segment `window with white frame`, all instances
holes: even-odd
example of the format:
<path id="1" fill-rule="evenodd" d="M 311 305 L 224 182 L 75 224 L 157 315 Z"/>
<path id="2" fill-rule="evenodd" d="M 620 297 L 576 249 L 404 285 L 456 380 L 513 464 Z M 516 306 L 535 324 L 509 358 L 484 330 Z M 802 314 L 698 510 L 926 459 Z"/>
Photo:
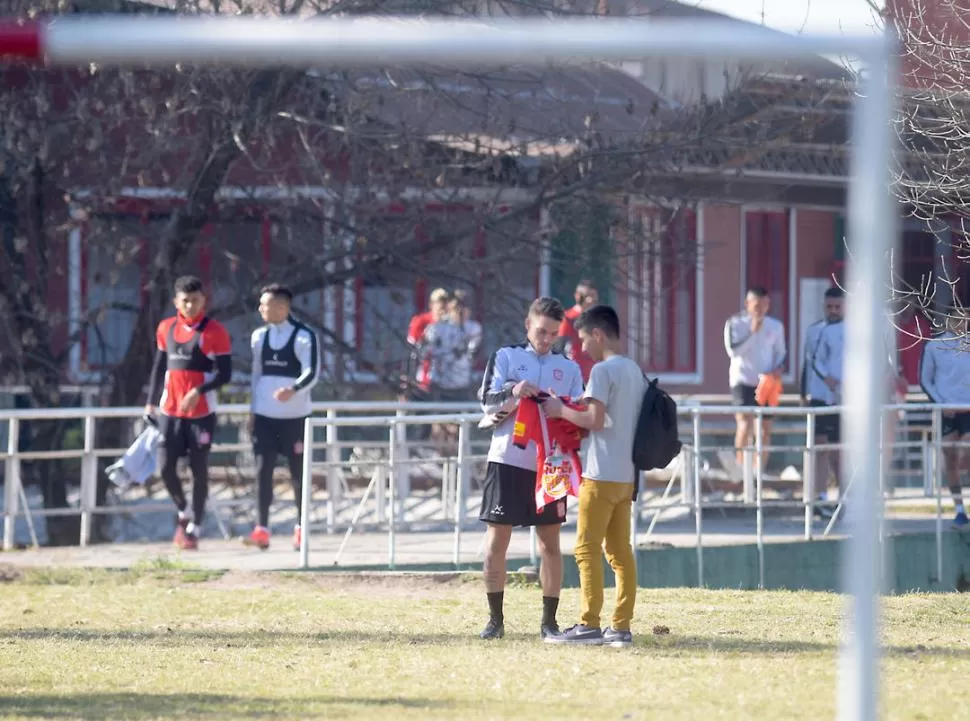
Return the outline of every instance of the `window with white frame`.
<path id="1" fill-rule="evenodd" d="M 643 205 L 632 208 L 626 243 L 620 244 L 626 278 L 628 301 L 627 318 L 630 353 L 648 372 L 662 374 L 696 374 L 698 370 L 697 318 L 698 306 L 697 274 L 699 259 L 695 211 L 686 208 L 672 209 Z"/>

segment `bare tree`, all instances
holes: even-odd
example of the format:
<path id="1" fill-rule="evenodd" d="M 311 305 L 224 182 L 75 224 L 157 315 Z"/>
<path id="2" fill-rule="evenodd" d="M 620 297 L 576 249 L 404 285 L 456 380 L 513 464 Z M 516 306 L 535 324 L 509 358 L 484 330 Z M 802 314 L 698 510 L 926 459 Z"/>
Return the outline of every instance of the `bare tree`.
<path id="1" fill-rule="evenodd" d="M 905 264 L 902 255 L 894 262 L 894 293 L 901 306 L 909 306 L 929 319 L 934 327 L 941 328 L 946 322 L 951 304 L 965 307 L 970 298 L 967 292 L 970 251 L 970 213 L 967 205 L 970 171 L 970 56 L 967 42 L 970 37 L 970 6 L 958 0 L 898 0 L 887 4 L 885 20 L 898 34 L 902 51 L 902 96 L 897 126 L 902 149 L 895 185 L 904 214 L 910 221 L 903 232 L 904 243 L 924 246 L 922 262 Z"/>

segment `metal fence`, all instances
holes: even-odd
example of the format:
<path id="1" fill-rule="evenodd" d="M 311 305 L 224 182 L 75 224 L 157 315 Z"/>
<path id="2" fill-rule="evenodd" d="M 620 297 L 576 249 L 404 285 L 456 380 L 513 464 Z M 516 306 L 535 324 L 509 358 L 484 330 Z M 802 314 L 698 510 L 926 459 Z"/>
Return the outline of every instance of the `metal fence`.
<path id="1" fill-rule="evenodd" d="M 483 462 L 483 438 L 473 439 L 481 414 L 476 403 L 438 404 L 371 402 L 317 403 L 305 429 L 303 500 L 301 567 L 308 567 L 313 532 L 344 533 L 341 551 L 370 503 L 374 520 L 367 525 L 387 532 L 389 567 L 394 568 L 396 535 L 422 525 L 404 517 L 405 504 L 415 500 L 410 481 L 418 464 L 440 467 L 440 502 L 430 520 L 454 531 L 454 564 L 459 565 L 463 530 L 476 520 L 467 507 Z M 679 510 L 694 514 L 699 583 L 703 585 L 703 511 L 722 508 L 753 509 L 761 580 L 764 574 L 764 513 L 771 508 L 803 509 L 805 540 L 815 537 L 814 514 L 819 502 L 814 484 L 819 454 L 840 447 L 817 442 L 815 429 L 818 416 L 840 412 L 838 408 L 789 407 L 745 409 L 755 417 L 755 444 L 744 451 L 744 462 L 731 481 L 740 481 L 743 490 L 739 500 L 721 500 L 711 490 L 712 474 L 707 467 L 720 456 L 734 455 L 733 440 L 718 440 L 726 433 L 733 433 L 733 417 L 740 409 L 725 405 L 704 405 L 692 399 L 681 403 L 683 452 L 669 467 L 646 474 L 640 483 L 656 492 L 642 494 L 634 509 L 634 536 L 639 522 L 650 520 L 644 537 L 649 538 L 665 514 Z M 1 454 L 4 468 L 4 549 L 14 546 L 14 525 L 18 517 L 80 515 L 79 545 L 91 542 L 92 518 L 98 514 L 137 513 L 171 509 L 171 504 L 99 506 L 95 501 L 100 459 L 119 457 L 125 449 L 96 447 L 97 422 L 107 419 L 128 419 L 133 425 L 142 414 L 141 408 L 69 408 L 25 411 L 0 411 L 0 423 L 7 423 L 6 453 Z M 942 450 L 955 443 L 941 438 L 943 412 L 965 410 L 958 406 L 909 403 L 885 407 L 884 453 L 905 459 L 905 467 L 895 474 L 936 502 L 937 569 L 942 574 Z M 28 509 L 21 481 L 22 462 L 72 458 L 79 462 L 77 507 L 58 509 Z M 20 430 L 24 421 L 79 420 L 83 428 L 81 448 L 46 451 L 19 451 Z M 417 444 L 408 438 L 408 430 L 431 424 L 457 425 L 456 446 L 433 454 L 414 455 Z M 800 483 L 780 480 L 753 460 L 766 451 L 801 455 Z M 356 462 L 368 472 L 369 480 L 360 497 L 350 494 L 344 478 L 350 446 L 371 451 Z M 236 442 L 215 444 L 212 452 L 246 454 L 251 446 L 242 435 Z M 349 441 L 341 436 L 343 428 L 372 429 L 379 435 L 373 441 Z M 762 447 L 760 429 L 768 418 L 775 421 L 775 436 L 787 441 Z M 236 404 L 219 409 L 223 418 L 237 418 L 242 429 L 250 407 Z M 314 471 L 323 471 L 325 501 L 313 500 Z M 768 499 L 765 492 L 769 485 L 790 487 L 790 498 Z M 841 496 L 822 535 L 829 536 L 843 508 Z M 850 494 L 855 469 L 846 469 L 845 494 Z M 248 495 L 232 503 L 252 509 L 253 499 Z M 887 491 L 887 466 L 884 462 L 879 484 Z M 317 440 L 315 429 L 325 428 L 325 441 Z"/>

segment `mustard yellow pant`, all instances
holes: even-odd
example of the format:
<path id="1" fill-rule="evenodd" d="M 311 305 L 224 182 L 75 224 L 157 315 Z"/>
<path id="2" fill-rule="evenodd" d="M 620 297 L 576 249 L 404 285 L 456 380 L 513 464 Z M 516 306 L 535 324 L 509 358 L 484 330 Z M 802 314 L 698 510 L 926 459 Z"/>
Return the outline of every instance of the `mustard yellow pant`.
<path id="1" fill-rule="evenodd" d="M 630 538 L 631 525 L 632 483 L 593 481 L 584 478 L 580 488 L 577 536 L 574 553 L 580 577 L 582 601 L 581 623 L 592 628 L 601 628 L 600 617 L 604 600 L 604 572 L 602 551 L 605 542 L 606 557 L 616 576 L 616 601 L 611 627 L 617 630 L 630 630 L 636 599 L 637 581 L 635 559 Z"/>

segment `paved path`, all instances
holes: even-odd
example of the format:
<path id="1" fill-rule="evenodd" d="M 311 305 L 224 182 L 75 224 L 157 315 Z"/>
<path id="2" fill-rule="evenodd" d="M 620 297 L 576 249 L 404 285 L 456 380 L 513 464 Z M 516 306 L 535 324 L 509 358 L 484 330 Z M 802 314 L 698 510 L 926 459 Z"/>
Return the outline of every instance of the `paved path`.
<path id="1" fill-rule="evenodd" d="M 92 546 L 87 548 L 48 548 L 0 553 L 0 564 L 47 567 L 58 566 L 122 568 L 157 559 L 181 559 L 205 568 L 233 570 L 293 570 L 299 568 L 299 555 L 290 548 L 288 536 L 277 536 L 273 548 L 264 552 L 244 547 L 239 539 L 203 538 L 199 552 L 178 553 L 169 543 L 122 543 Z M 398 566 L 450 563 L 454 557 L 454 532 L 416 532 L 396 534 L 395 562 Z M 703 541 L 705 546 L 754 543 L 756 528 L 754 512 L 705 513 Z M 388 562 L 388 533 L 352 533 L 342 554 L 340 566 L 385 566 Z M 638 545 L 658 544 L 694 548 L 696 539 L 693 515 L 683 515 L 657 524 L 650 539 L 645 536 L 646 526 L 640 525 Z M 764 528 L 766 543 L 803 540 L 803 522 L 797 517 L 767 516 Z M 310 563 L 312 567 L 333 567 L 336 553 L 344 535 L 315 534 L 311 540 Z M 898 515 L 887 522 L 887 531 L 892 533 L 935 532 L 935 518 L 922 515 Z M 467 564 L 480 563 L 484 533 L 481 525 L 475 524 L 462 533 L 460 563 Z M 527 559 L 531 556 L 529 531 L 517 530 L 513 535 L 509 557 Z M 575 526 L 563 529 L 562 540 L 564 552 L 571 552 L 575 542 Z M 841 538 L 844 527 L 837 524 L 830 537 Z M 816 522 L 814 532 L 819 539 L 825 526 Z M 509 568 L 521 566 L 524 562 L 514 562 Z M 947 521 L 943 532 L 952 532 Z"/>

